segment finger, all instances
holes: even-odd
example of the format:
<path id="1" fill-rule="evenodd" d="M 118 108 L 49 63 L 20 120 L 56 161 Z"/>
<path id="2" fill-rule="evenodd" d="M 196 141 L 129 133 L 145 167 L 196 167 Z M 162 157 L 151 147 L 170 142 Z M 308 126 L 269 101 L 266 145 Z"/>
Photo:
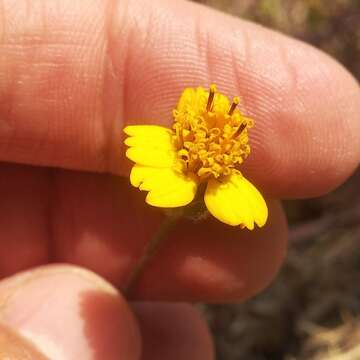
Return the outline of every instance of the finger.
<path id="1" fill-rule="evenodd" d="M 156 360 L 160 359 L 183 360 L 196 360 L 200 359 L 205 360 L 209 360 L 214 359 L 214 353 L 212 341 L 207 327 L 200 315 L 192 306 L 181 303 L 176 304 L 158 303 L 134 303 L 133 309 L 139 321 L 143 341 L 142 346 L 143 351 L 142 360 Z"/>
<path id="2" fill-rule="evenodd" d="M 17 2 L 5 1 L 2 8 L 3 28 L 0 49 L 0 139 L 2 160 L 117 173 L 123 174 L 127 171 L 123 149 L 120 145 L 124 123 L 158 123 L 169 125 L 171 112 L 184 86 L 204 85 L 215 82 L 224 93 L 230 96 L 239 94 L 242 98 L 244 111 L 255 119 L 256 125 L 251 134 L 253 150 L 247 165 L 247 173 L 253 181 L 275 196 L 310 196 L 328 191 L 343 181 L 358 164 L 360 155 L 359 86 L 341 66 L 315 49 L 276 33 L 187 2 L 157 0 L 150 3 L 138 1 L 86 0 L 74 5 L 73 1 L 56 0 L 53 7 L 39 0 L 30 2 L 22 0 Z"/>
<path id="3" fill-rule="evenodd" d="M 0 322 L 17 332 L 33 343 L 38 349 L 50 359 L 59 360 L 65 359 L 69 360 L 82 359 L 140 359 L 140 337 L 138 328 L 134 318 L 129 308 L 121 296 L 109 285 L 95 275 L 75 267 L 63 266 L 43 268 L 18 275 L 0 283 Z"/>
<path id="4" fill-rule="evenodd" d="M 134 292 L 134 298 L 151 300 L 194 301 L 232 301 L 249 297 L 267 286 L 277 272 L 284 257 L 287 238 L 286 222 L 279 204 L 269 200 L 270 217 L 267 225 L 262 229 L 251 232 L 230 227 L 210 218 L 202 223 L 182 222 L 176 227 L 153 260 Z M 76 263 L 94 270 L 120 287 L 126 282 L 132 270 L 142 253 L 145 245 L 150 239 L 163 217 L 161 212 L 144 204 L 143 195 L 134 189 L 130 191 L 126 180 L 87 174 L 78 174 L 65 171 L 58 175 L 56 182 L 56 196 L 52 199 L 57 205 L 53 212 L 52 231 L 54 242 L 53 250 L 57 261 Z"/>
<path id="5" fill-rule="evenodd" d="M 39 168 L 28 168 L 18 165 L 7 165 L 4 171 L 0 166 L 0 179 L 7 178 L 7 186 L 0 187 L 0 198 L 13 200 L 0 202 L 1 235 L 0 240 L 0 277 L 22 269 L 50 261 L 73 263 L 92 269 L 121 289 L 148 242 L 163 218 L 162 212 L 144 204 L 144 195 L 135 189 L 130 189 L 127 180 L 110 176 L 55 170 L 50 174 Z M 182 223 L 169 235 L 169 239 L 163 244 L 133 294 L 135 299 L 203 301 L 214 302 L 233 301 L 249 297 L 267 286 L 278 270 L 284 258 L 287 238 L 286 223 L 281 209 L 275 201 L 269 201 L 270 211 L 269 223 L 262 229 L 252 232 L 230 227 L 210 218 L 206 221 L 196 224 L 186 221 Z M 16 252 L 22 255 L 14 260 Z M 16 179 L 21 174 L 21 181 Z M 11 216 L 7 213 L 11 209 Z"/>

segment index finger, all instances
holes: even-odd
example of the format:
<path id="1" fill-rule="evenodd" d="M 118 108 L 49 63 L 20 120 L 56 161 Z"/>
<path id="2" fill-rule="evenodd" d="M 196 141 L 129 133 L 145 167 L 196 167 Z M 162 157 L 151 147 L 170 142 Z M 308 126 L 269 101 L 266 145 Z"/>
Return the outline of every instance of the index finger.
<path id="1" fill-rule="evenodd" d="M 256 184 L 272 195 L 285 197 L 317 195 L 333 188 L 344 180 L 360 162 L 360 125 L 358 121 L 360 94 L 358 85 L 344 69 L 327 56 L 308 46 L 276 33 L 191 3 L 159 0 L 150 3 L 145 1 L 87 0 L 75 3 L 69 0 L 55 0 L 51 3 L 38 0 L 30 2 L 5 0 L 0 11 L 3 24 L 0 47 L 0 160 L 113 173 L 125 175 L 128 171 L 121 142 L 123 124 L 157 123 L 171 125 L 171 111 L 184 87 L 217 83 L 222 92 L 230 96 L 241 95 L 244 112 L 255 119 L 256 124 L 251 134 L 252 154 L 246 165 L 246 173 Z"/>

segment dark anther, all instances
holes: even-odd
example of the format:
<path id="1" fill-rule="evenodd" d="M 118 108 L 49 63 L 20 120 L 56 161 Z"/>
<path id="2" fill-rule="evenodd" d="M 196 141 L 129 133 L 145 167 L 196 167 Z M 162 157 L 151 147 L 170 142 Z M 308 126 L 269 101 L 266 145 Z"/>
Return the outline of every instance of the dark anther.
<path id="1" fill-rule="evenodd" d="M 208 100 L 206 108 L 207 111 L 210 111 L 212 107 L 214 97 L 216 89 L 216 86 L 215 85 L 211 85 L 210 87 Z"/>

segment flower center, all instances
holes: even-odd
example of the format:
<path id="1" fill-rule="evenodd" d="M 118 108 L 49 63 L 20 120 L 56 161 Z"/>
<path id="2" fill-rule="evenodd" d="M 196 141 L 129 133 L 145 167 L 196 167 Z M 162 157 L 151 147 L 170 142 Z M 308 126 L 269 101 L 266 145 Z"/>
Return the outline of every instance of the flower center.
<path id="1" fill-rule="evenodd" d="M 177 151 L 181 171 L 197 175 L 201 182 L 210 177 L 218 178 L 223 176 L 227 176 L 236 171 L 236 167 L 241 164 L 250 153 L 250 147 L 248 141 L 248 128 L 252 127 L 253 121 L 241 114 L 237 107 L 240 101 L 238 97 L 234 98 L 231 106 L 226 96 L 216 92 L 216 86 L 211 84 L 209 92 L 201 88 L 197 89 L 195 93 L 190 94 L 182 102 L 173 113 L 174 119 L 174 134 L 173 138 Z"/>

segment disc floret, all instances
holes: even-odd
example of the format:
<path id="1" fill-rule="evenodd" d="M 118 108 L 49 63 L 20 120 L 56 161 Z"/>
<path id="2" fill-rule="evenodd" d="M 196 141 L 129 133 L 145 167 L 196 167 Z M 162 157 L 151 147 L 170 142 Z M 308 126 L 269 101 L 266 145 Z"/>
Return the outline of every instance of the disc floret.
<path id="1" fill-rule="evenodd" d="M 208 178 L 219 178 L 230 175 L 237 170 L 237 166 L 243 163 L 250 153 L 248 131 L 253 125 L 252 119 L 243 116 L 237 108 L 240 101 L 236 96 L 231 104 L 227 97 L 217 92 L 215 85 L 211 85 L 209 92 L 200 87 L 196 89 L 187 89 L 183 94 L 176 109 L 173 111 L 174 121 L 173 127 L 174 131 L 173 139 L 177 152 L 181 171 L 195 175 L 202 181 Z"/>

